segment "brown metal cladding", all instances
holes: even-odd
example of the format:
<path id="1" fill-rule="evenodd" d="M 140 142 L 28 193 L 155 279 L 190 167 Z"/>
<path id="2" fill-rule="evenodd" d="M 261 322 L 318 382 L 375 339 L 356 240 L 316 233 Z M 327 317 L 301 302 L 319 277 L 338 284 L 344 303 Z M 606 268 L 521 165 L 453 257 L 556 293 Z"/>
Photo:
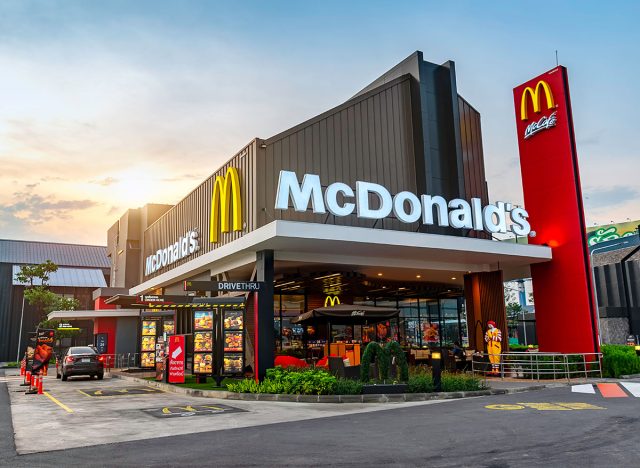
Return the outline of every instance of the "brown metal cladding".
<path id="1" fill-rule="evenodd" d="M 502 270 L 497 271 L 473 273 L 464 275 L 464 283 L 469 341 L 469 348 L 486 351 L 486 346 L 484 340 L 484 334 L 486 330 L 488 321 L 494 321 L 502 333 L 502 352 L 508 352 L 508 337 L 504 299 L 503 279 Z"/>
<path id="2" fill-rule="evenodd" d="M 256 195 L 255 188 L 257 184 L 256 177 L 255 157 L 259 140 L 254 140 L 244 148 L 148 228 L 144 234 L 144 243 L 142 261 L 144 271 L 146 258 L 155 253 L 159 249 L 163 249 L 176 242 L 190 230 L 195 229 L 199 232 L 199 243 L 200 249 L 195 253 L 177 261 L 149 275 L 143 276 L 145 280 L 151 278 L 200 256 L 218 247 L 233 241 L 256 228 Z M 211 207 L 211 200 L 214 181 L 217 176 L 224 177 L 228 167 L 234 167 L 238 170 L 241 195 L 243 230 L 219 234 L 217 243 L 209 243 L 209 219 Z"/>
<path id="3" fill-rule="evenodd" d="M 480 122 L 480 115 L 468 102 L 458 95 L 458 100 L 460 119 L 460 128 L 461 144 L 463 156 L 463 168 L 465 188 L 465 195 L 467 200 L 474 198 L 480 198 L 484 206 L 489 203 L 488 191 L 486 182 Z M 474 237 L 489 238 L 488 233 L 476 231 L 471 231 L 468 236 Z"/>
<path id="4" fill-rule="evenodd" d="M 280 170 L 295 171 L 300 181 L 305 173 L 319 174 L 323 188 L 334 182 L 343 182 L 355 188 L 355 181 L 371 181 L 383 185 L 393 194 L 403 191 L 417 192 L 412 117 L 412 109 L 410 75 L 405 75 L 351 100 L 300 125 L 267 140 L 264 157 L 258 159 L 257 164 L 259 175 L 258 219 L 260 227 L 274 220 L 286 220 L 410 231 L 416 231 L 419 223 L 407 224 L 391 218 L 379 221 L 358 219 L 355 214 L 345 217 L 336 217 L 330 214 L 318 215 L 311 212 L 297 213 L 291 209 L 286 211 L 274 210 L 278 179 Z"/>

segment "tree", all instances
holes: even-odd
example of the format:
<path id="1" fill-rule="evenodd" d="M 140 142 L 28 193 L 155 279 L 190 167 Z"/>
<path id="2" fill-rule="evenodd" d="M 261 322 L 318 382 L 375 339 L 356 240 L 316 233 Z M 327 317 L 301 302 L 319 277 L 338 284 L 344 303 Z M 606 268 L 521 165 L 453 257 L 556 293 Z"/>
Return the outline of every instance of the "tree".
<path id="1" fill-rule="evenodd" d="M 522 317 L 523 307 L 517 302 L 510 302 L 506 307 L 507 322 L 509 327 L 516 327 L 517 323 Z"/>
<path id="2" fill-rule="evenodd" d="M 25 300 L 39 312 L 41 320 L 40 326 L 44 328 L 43 324 L 47 324 L 47 315 L 54 310 L 74 310 L 80 306 L 79 301 L 74 298 L 67 298 L 50 291 L 48 283 L 50 278 L 50 275 L 58 270 L 58 266 L 49 259 L 43 263 L 38 265 L 24 265 L 20 267 L 20 271 L 15 275 L 15 279 L 21 283 L 26 285 L 24 293 Z M 78 333 L 73 331 L 62 332 L 60 337 L 67 336 L 71 336 Z"/>

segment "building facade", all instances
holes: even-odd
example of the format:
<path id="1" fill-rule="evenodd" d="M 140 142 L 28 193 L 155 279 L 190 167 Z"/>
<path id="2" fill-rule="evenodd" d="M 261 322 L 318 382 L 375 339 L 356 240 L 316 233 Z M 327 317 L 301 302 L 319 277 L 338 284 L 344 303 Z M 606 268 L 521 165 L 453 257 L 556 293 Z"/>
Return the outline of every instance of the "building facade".
<path id="1" fill-rule="evenodd" d="M 506 329 L 502 281 L 527 276 L 529 265 L 551 260 L 550 247 L 492 241 L 492 234 L 509 232 L 525 238 L 530 230 L 526 210 L 507 202 L 490 203 L 484 167 L 480 113 L 457 93 L 455 63 L 432 64 L 417 51 L 343 104 L 267 139 L 255 138 L 188 195 L 146 227 L 139 238 L 141 255 L 139 264 L 118 263 L 118 275 L 123 268 L 137 271 L 139 281 L 130 288 L 130 294 L 184 295 L 183 280 L 259 280 L 267 286 L 266 301 L 247 294 L 246 344 L 247 360 L 260 373 L 273 362 L 273 350 L 302 345 L 309 337 L 292 319 L 303 312 L 322 306 L 330 297 L 345 303 L 400 308 L 398 322 L 387 324 L 389 336 L 407 346 L 446 345 L 458 340 L 478 349 L 484 349 L 483 334 L 489 319 Z M 365 341 L 366 329 L 324 329 L 325 340 L 349 333 L 350 340 Z M 177 333 L 191 334 L 192 311 L 175 309 Z M 128 245 L 129 236 L 138 236 L 139 231 L 122 230 L 117 245 Z"/>

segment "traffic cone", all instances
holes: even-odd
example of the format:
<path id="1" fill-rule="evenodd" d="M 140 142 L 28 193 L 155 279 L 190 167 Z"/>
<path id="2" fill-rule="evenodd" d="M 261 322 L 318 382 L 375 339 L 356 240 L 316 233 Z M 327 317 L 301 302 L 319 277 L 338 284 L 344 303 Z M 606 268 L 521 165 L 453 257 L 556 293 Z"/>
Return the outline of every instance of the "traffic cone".
<path id="1" fill-rule="evenodd" d="M 20 376 L 24 376 L 25 374 L 25 366 L 26 368 L 24 361 L 21 361 L 20 366 Z"/>
<path id="2" fill-rule="evenodd" d="M 35 378 L 35 375 L 31 373 L 30 376 L 29 384 L 31 388 L 34 384 Z"/>
<path id="3" fill-rule="evenodd" d="M 37 391 L 39 395 L 43 394 L 43 377 L 39 375 L 38 380 L 37 387 Z"/>
<path id="4" fill-rule="evenodd" d="M 46 366 L 44 366 L 42 375 L 45 376 L 49 375 L 48 374 L 48 365 Z"/>

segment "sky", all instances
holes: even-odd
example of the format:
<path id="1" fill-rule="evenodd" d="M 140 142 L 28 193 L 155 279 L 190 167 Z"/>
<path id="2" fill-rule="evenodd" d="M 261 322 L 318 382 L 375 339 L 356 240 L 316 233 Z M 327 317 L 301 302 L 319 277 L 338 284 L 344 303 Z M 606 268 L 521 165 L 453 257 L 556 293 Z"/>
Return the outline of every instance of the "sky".
<path id="1" fill-rule="evenodd" d="M 422 50 L 427 61 L 441 63 L 452 59 L 456 64 L 458 92 L 481 112 L 486 171 L 490 199 L 523 203 L 511 88 L 555 66 L 557 49 L 560 63 L 568 67 L 587 225 L 640 219 L 640 149 L 636 141 L 640 67 L 640 30 L 636 23 L 640 10 L 639 2 L 423 1 L 187 1 L 58 1 L 0 0 L 0 238 L 106 245 L 106 230 L 128 209 L 151 203 L 176 203 L 255 137 L 267 138 L 339 104 L 416 50 Z"/>

